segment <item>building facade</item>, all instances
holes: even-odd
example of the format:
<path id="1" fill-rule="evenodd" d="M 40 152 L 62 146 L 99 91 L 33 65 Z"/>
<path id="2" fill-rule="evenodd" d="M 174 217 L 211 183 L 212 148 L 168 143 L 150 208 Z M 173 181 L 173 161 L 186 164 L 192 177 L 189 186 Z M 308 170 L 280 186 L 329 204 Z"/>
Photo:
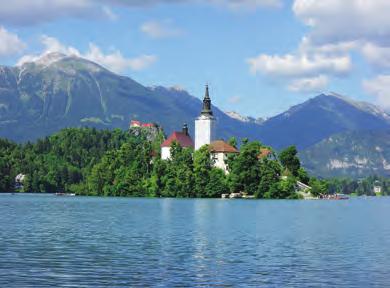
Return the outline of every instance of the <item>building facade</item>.
<path id="1" fill-rule="evenodd" d="M 181 147 L 186 148 L 193 148 L 194 146 L 193 141 L 189 133 L 187 124 L 184 124 L 183 128 L 181 132 L 176 131 L 171 134 L 161 145 L 161 159 L 163 160 L 167 160 L 171 159 L 171 146 L 173 142 L 177 142 Z"/>
<path id="2" fill-rule="evenodd" d="M 234 154 L 238 154 L 239 152 L 237 149 L 222 140 L 219 140 L 211 142 L 209 147 L 214 167 L 216 167 L 222 169 L 225 173 L 226 175 L 229 171 L 229 168 L 227 162 L 229 155 Z"/>

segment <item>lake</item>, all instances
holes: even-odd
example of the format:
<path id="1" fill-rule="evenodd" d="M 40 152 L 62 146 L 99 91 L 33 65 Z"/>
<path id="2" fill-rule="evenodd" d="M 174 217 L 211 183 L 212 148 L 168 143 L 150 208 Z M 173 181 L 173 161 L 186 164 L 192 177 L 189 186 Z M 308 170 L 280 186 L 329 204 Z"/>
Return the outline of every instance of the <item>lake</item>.
<path id="1" fill-rule="evenodd" d="M 346 287 L 390 287 L 390 198 L 358 198 L 345 201 L 266 201 L 234 200 L 101 198 L 87 197 L 60 197 L 52 195 L 20 195 L 0 194 L 0 287 L 135 287 L 237 286 L 294 287 L 317 286 Z"/>

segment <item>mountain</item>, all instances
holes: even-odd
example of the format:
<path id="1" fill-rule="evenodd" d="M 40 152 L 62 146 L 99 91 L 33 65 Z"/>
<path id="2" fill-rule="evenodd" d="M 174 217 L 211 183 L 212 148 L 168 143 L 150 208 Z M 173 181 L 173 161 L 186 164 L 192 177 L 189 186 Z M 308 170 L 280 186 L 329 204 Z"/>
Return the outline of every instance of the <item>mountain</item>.
<path id="1" fill-rule="evenodd" d="M 8 67 L 0 66 L 0 136 L 21 142 L 35 139 L 48 135 L 65 127 L 90 126 L 100 128 L 118 128 L 127 129 L 130 119 L 136 119 L 147 122 L 156 122 L 163 126 L 167 133 L 176 130 L 180 130 L 183 123 L 187 122 L 193 132 L 193 119 L 199 115 L 201 107 L 201 101 L 181 89 L 158 87 L 147 88 L 128 77 L 124 77 L 113 73 L 93 62 L 74 56 L 68 56 L 58 53 L 49 53 L 34 61 L 15 67 Z M 259 127 L 253 123 L 244 123 L 230 117 L 214 106 L 214 112 L 219 121 L 218 131 L 219 137 L 227 138 L 231 136 L 242 137 L 258 137 Z"/>
<path id="2" fill-rule="evenodd" d="M 264 142 L 277 148 L 285 147 L 292 144 L 296 144 L 299 150 L 307 148 L 332 135 L 348 131 L 378 131 L 390 129 L 390 116 L 379 108 L 369 103 L 354 101 L 337 94 L 322 94 L 318 96 L 291 108 L 287 111 L 269 119 L 261 125 L 260 133 Z"/>
<path id="3" fill-rule="evenodd" d="M 97 64 L 82 58 L 55 53 L 50 53 L 22 65 L 14 67 L 0 66 L 0 136 L 21 142 L 36 139 L 53 133 L 65 127 L 89 126 L 109 129 L 116 128 L 127 129 L 131 118 L 146 122 L 156 122 L 162 126 L 168 135 L 175 130 L 180 130 L 183 123 L 189 123 L 190 133 L 194 131 L 194 119 L 199 115 L 201 108 L 201 100 L 178 88 L 146 87 L 128 77 L 117 75 Z M 226 139 L 231 137 L 255 139 L 279 149 L 295 144 L 301 151 L 333 135 L 348 131 L 377 131 L 390 130 L 390 117 L 380 109 L 368 103 L 354 101 L 336 94 L 322 94 L 292 108 L 285 112 L 264 121 L 240 115 L 234 112 L 225 113 L 216 107 L 212 108 L 218 121 L 217 130 L 218 137 Z"/>
<path id="4" fill-rule="evenodd" d="M 304 166 L 312 173 L 323 177 L 344 176 L 359 178 L 360 177 L 365 177 L 369 175 L 377 175 L 390 176 L 390 131 L 356 131 L 354 132 L 347 132 L 331 136 L 325 139 L 300 153 L 300 157 Z"/>
<path id="5" fill-rule="evenodd" d="M 227 115 L 234 119 L 238 120 L 242 122 L 258 124 L 262 124 L 265 120 L 263 118 L 259 117 L 260 118 L 256 118 L 249 116 L 244 116 L 234 111 L 229 111 L 224 113 L 228 114 Z"/>

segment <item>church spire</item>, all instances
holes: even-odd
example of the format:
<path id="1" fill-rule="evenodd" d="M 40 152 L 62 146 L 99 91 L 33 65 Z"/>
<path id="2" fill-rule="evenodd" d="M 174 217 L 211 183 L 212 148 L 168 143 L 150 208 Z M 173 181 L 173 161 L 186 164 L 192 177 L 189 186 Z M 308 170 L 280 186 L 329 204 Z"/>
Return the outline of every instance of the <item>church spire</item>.
<path id="1" fill-rule="evenodd" d="M 201 113 L 201 115 L 210 116 L 214 115 L 211 109 L 211 100 L 209 94 L 209 89 L 208 85 L 206 85 L 206 89 L 205 94 L 203 101 L 203 105 Z"/>

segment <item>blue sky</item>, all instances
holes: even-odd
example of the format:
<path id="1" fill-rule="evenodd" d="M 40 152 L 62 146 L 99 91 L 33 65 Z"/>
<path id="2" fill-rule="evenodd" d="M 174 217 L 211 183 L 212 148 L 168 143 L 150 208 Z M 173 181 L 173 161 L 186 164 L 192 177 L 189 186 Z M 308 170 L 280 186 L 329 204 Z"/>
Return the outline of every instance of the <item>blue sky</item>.
<path id="1" fill-rule="evenodd" d="M 360 100 L 372 102 L 386 109 L 390 108 L 390 21 L 386 11 L 390 11 L 390 1 L 330 0 L 325 1 L 305 0 L 284 1 L 280 0 L 135 0 L 131 1 L 83 0 L 43 0 L 37 1 L 16 0 L 0 6 L 0 59 L 2 64 L 10 65 L 32 61 L 44 53 L 57 51 L 88 58 L 120 74 L 128 76 L 145 85 L 179 86 L 201 99 L 206 81 L 211 87 L 211 95 L 215 104 L 224 110 L 257 117 L 269 117 L 320 93 L 333 91 Z"/>

